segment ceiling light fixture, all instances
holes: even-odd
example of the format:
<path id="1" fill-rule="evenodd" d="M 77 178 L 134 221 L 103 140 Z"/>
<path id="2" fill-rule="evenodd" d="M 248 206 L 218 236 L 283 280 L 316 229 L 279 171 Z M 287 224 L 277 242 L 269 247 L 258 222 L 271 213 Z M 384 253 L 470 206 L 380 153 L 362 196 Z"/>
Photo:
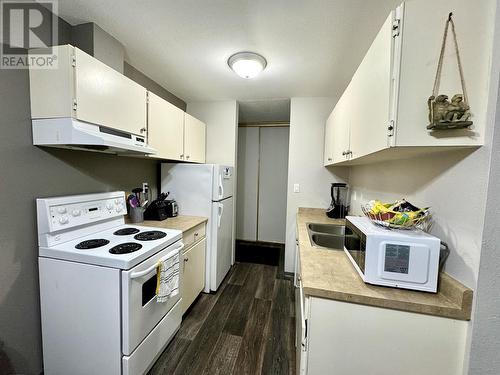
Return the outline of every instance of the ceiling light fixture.
<path id="1" fill-rule="evenodd" d="M 256 53 L 250 52 L 239 52 L 230 56 L 227 62 L 229 66 L 235 73 L 241 77 L 246 79 L 250 79 L 255 77 L 266 68 L 267 63 L 266 59 L 262 56 Z"/>

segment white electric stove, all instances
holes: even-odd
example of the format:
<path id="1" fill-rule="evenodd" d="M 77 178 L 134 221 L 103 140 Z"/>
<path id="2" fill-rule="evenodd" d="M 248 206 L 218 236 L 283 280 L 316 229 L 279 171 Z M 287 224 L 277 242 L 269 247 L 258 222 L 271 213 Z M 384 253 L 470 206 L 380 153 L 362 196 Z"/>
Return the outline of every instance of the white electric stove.
<path id="1" fill-rule="evenodd" d="M 37 199 L 40 286 L 44 367 L 44 374 L 142 374 L 149 369 L 180 326 L 182 312 L 180 305 L 181 293 L 164 303 L 156 303 L 156 269 L 159 261 L 167 259 L 179 260 L 182 247 L 182 231 L 125 224 L 125 192 L 104 193 L 41 199 Z"/>

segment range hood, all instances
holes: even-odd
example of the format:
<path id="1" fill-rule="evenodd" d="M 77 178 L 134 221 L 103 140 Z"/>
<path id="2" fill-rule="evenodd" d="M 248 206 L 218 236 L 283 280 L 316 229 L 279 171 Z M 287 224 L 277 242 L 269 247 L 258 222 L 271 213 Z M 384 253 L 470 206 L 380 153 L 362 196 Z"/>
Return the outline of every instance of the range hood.
<path id="1" fill-rule="evenodd" d="M 156 150 L 148 146 L 144 137 L 129 133 L 97 125 L 79 121 L 73 118 L 52 118 L 48 119 L 32 119 L 33 141 L 33 145 L 82 150 L 124 155 L 155 154 Z"/>

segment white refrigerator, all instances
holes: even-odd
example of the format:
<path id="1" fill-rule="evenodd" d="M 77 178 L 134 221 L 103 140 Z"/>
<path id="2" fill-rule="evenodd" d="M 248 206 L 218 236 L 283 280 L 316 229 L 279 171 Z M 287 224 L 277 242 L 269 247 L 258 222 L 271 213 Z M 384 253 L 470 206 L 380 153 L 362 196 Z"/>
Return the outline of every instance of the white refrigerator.
<path id="1" fill-rule="evenodd" d="M 205 292 L 216 291 L 234 262 L 233 219 L 233 190 L 234 182 L 233 167 L 214 164 L 185 164 L 163 163 L 161 167 L 161 192 L 170 192 L 169 199 L 175 199 L 179 207 L 179 215 L 201 216 L 208 217 L 207 230 L 207 244 L 206 253 Z"/>

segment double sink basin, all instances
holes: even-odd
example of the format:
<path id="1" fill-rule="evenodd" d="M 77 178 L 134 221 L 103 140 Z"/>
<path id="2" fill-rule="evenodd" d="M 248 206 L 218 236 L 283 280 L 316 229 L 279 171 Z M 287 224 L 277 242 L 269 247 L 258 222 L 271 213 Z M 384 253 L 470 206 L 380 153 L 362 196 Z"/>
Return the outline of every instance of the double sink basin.
<path id="1" fill-rule="evenodd" d="M 338 250 L 343 251 L 344 245 L 344 238 L 346 234 L 346 229 L 344 225 L 331 224 L 307 223 L 307 228 L 311 244 L 313 247 L 330 250 Z M 347 231 L 351 232 L 348 228 Z"/>

